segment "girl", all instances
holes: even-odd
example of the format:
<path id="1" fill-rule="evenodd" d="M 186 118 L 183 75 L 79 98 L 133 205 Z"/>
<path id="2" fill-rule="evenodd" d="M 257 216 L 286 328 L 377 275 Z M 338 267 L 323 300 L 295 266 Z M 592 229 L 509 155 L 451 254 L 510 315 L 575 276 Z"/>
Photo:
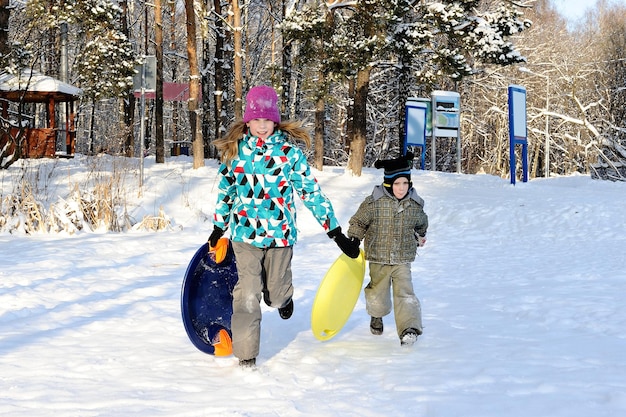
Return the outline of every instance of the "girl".
<path id="1" fill-rule="evenodd" d="M 214 228 L 208 243 L 212 248 L 228 228 L 236 260 L 239 279 L 233 291 L 233 315 L 231 321 L 233 352 L 242 367 L 255 367 L 260 345 L 261 297 L 268 306 L 277 307 L 281 318 L 290 319 L 294 309 L 291 263 L 294 245 L 297 240 L 295 191 L 328 234 L 348 256 L 355 258 L 359 256 L 359 241 L 347 238 L 342 232 L 330 201 L 325 195 L 311 172 L 305 156 L 301 149 L 289 142 L 290 137 L 310 147 L 310 137 L 298 122 L 281 122 L 276 91 L 268 86 L 256 86 L 248 92 L 243 120 L 233 124 L 223 139 L 213 142 L 221 155 L 217 201 L 213 220 Z"/>

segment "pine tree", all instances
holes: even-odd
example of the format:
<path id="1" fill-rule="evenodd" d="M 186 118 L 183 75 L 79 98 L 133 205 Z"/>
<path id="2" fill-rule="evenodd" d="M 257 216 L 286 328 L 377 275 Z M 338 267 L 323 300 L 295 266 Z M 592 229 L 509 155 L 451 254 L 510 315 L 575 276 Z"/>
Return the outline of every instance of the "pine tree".
<path id="1" fill-rule="evenodd" d="M 406 0 L 363 0 L 356 2 L 334 2 L 292 13 L 283 24 L 286 36 L 302 40 L 309 45 L 315 45 L 306 39 L 316 38 L 321 40 L 314 47 L 306 49 L 310 59 L 317 55 L 327 57 L 319 64 L 323 72 L 331 72 L 356 80 L 353 101 L 354 127 L 353 137 L 349 140 L 351 153 L 348 167 L 355 175 L 360 175 L 365 153 L 366 117 L 370 78 L 373 71 L 383 66 L 396 65 L 405 77 L 409 71 L 418 83 L 441 84 L 444 79 L 456 81 L 472 75 L 481 64 L 510 65 L 524 60 L 509 39 L 529 26 L 531 22 L 521 20 L 522 14 L 514 4 L 507 2 L 494 2 L 490 5 L 480 1 L 437 1 L 413 2 Z M 328 11 L 337 15 L 333 27 L 323 26 Z M 399 103 L 404 103 L 404 97 L 400 97 Z"/>
<path id="2" fill-rule="evenodd" d="M 122 10 L 116 2 L 105 0 L 66 0 L 60 2 L 45 0 L 30 0 L 26 6 L 26 14 L 32 27 L 42 30 L 50 30 L 60 27 L 61 23 L 66 23 L 71 26 L 79 41 L 76 46 L 77 50 L 75 72 L 78 86 L 82 88 L 86 97 L 96 100 L 118 96 L 126 92 L 131 88 L 135 67 L 139 62 L 129 40 L 117 27 L 122 21 Z"/>

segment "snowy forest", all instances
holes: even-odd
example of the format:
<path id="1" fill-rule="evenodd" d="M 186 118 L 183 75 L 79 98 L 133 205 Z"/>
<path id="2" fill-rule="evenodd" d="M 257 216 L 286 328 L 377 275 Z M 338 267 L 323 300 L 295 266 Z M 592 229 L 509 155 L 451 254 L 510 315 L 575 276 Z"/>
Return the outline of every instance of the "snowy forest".
<path id="1" fill-rule="evenodd" d="M 379 158 L 392 157 L 402 151 L 404 136 L 404 108 L 408 97 L 429 97 L 433 90 L 457 91 L 461 97 L 461 155 L 452 139 L 437 140 L 435 167 L 428 156 L 426 168 L 454 172 L 460 157 L 461 172 L 510 176 L 507 88 L 511 84 L 527 87 L 528 164 L 530 178 L 581 173 L 618 181 L 626 178 L 626 9 L 603 0 L 580 21 L 572 25 L 559 15 L 550 0 L 455 0 L 344 0 L 325 1 L 295 0 L 152 0 L 0 0 L 0 66 L 3 74 L 18 74 L 26 68 L 54 77 L 82 89 L 76 117 L 76 152 L 85 155 L 103 153 L 134 158 L 143 150 L 162 164 L 167 156 L 189 152 L 197 169 L 208 158 L 218 158 L 211 143 L 223 134 L 231 122 L 241 117 L 246 91 L 256 84 L 270 84 L 280 93 L 283 118 L 303 121 L 315 139 L 308 155 L 313 166 L 346 166 L 355 176 Z M 46 111 L 26 102 L 17 102 L 0 121 L 3 145 L 0 149 L 0 166 L 7 170 L 19 157 L 21 136 L 10 133 L 27 125 L 20 115 Z M 152 56 L 156 57 L 156 87 L 143 106 L 133 82 L 142 63 Z M 171 98 L 163 91 L 182 85 L 188 98 Z"/>

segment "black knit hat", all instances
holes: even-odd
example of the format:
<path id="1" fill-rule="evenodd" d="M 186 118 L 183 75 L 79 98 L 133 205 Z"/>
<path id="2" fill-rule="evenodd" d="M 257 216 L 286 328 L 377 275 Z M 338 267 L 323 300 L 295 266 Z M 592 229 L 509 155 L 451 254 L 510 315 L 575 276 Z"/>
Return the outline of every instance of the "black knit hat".
<path id="1" fill-rule="evenodd" d="M 409 152 L 407 154 L 394 159 L 382 160 L 377 160 L 374 164 L 374 168 L 384 168 L 384 178 L 383 185 L 386 187 L 391 187 L 396 179 L 403 177 L 407 178 L 411 186 L 411 171 L 414 157 L 413 153 Z"/>

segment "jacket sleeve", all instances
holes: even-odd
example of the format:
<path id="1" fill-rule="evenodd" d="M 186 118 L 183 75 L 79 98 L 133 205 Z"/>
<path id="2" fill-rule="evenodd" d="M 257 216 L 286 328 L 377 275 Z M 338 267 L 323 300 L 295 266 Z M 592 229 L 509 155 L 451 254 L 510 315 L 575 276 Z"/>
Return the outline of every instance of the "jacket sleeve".
<path id="1" fill-rule="evenodd" d="M 409 192 L 410 198 L 416 202 L 418 206 L 418 211 L 416 220 L 414 228 L 414 232 L 420 236 L 424 237 L 426 235 L 428 226 L 428 217 L 424 211 L 425 202 L 417 193 L 414 188 L 411 188 Z"/>
<path id="2" fill-rule="evenodd" d="M 426 213 L 424 211 L 421 205 L 420 204 L 420 209 L 418 215 L 415 227 L 414 226 L 415 233 L 416 233 L 420 236 L 424 237 L 426 235 L 428 227 L 428 217 Z"/>
<path id="3" fill-rule="evenodd" d="M 372 197 L 368 196 L 360 205 L 354 215 L 350 218 L 349 223 L 349 227 L 347 233 L 347 237 L 355 237 L 362 241 L 372 220 L 372 212 L 371 207 Z"/>
<path id="4" fill-rule="evenodd" d="M 214 226 L 219 227 L 225 231 L 227 230 L 234 201 L 236 194 L 235 178 L 231 169 L 224 163 L 219 167 L 219 178 L 217 198 L 213 222 Z"/>
<path id="5" fill-rule="evenodd" d="M 289 158 L 293 161 L 291 174 L 289 179 L 295 191 L 300 197 L 304 204 L 311 212 L 317 220 L 323 227 L 326 232 L 333 230 L 340 226 L 336 218 L 332 204 L 328 198 L 323 192 L 317 180 L 312 174 L 305 155 L 299 148 L 292 146 L 289 152 Z"/>

